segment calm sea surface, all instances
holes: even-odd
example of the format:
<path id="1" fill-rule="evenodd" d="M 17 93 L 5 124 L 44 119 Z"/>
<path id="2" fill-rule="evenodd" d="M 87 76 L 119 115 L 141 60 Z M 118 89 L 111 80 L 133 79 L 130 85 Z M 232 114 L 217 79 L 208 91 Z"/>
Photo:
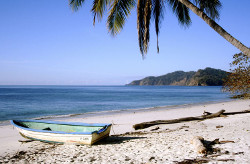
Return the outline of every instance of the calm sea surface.
<path id="1" fill-rule="evenodd" d="M 15 119 L 21 119 L 43 117 L 50 116 L 85 113 L 92 112 L 110 111 L 115 110 L 134 109 L 161 106 L 166 106 L 187 104 L 202 103 L 217 101 L 225 101 L 229 100 L 229 96 L 226 94 L 221 92 L 221 87 L 199 87 L 171 86 L 0 86 L 0 121 Z"/>

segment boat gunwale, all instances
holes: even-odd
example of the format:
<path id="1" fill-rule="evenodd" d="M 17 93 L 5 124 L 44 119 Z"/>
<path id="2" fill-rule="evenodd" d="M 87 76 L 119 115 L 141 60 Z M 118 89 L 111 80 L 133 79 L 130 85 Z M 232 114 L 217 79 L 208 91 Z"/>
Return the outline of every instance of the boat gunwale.
<path id="1" fill-rule="evenodd" d="M 113 124 L 97 123 L 89 123 L 71 122 L 67 122 L 53 121 L 35 120 L 10 120 L 11 124 L 16 127 L 21 129 L 29 131 L 45 133 L 58 134 L 65 134 L 82 135 L 86 135 L 95 134 L 93 133 L 99 134 L 104 132 Z M 56 131 L 44 130 L 28 128 L 21 126 L 15 123 L 16 122 L 33 122 L 42 123 L 55 124 L 64 125 L 81 126 L 93 126 L 93 127 L 97 126 L 106 127 L 105 129 L 101 129 L 100 128 L 101 132 L 97 131 L 87 132 L 70 132 Z"/>

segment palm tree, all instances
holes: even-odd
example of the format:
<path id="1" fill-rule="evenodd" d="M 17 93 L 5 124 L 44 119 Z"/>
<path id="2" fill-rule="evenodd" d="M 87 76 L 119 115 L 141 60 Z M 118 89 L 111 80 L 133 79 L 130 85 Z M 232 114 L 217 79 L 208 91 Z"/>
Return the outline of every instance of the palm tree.
<path id="1" fill-rule="evenodd" d="M 162 21 L 164 17 L 164 12 L 166 4 L 170 5 L 174 14 L 176 15 L 180 24 L 184 26 L 189 26 L 191 23 L 191 19 L 189 15 L 189 10 L 191 10 L 197 15 L 205 21 L 208 25 L 229 42 L 237 48 L 246 55 L 250 58 L 250 49 L 244 45 L 239 41 L 227 32 L 219 25 L 215 21 L 215 19 L 219 19 L 219 10 L 221 6 L 220 0 L 193 0 L 193 3 L 190 2 L 191 0 L 137 0 L 137 19 L 138 39 L 139 43 L 140 51 L 143 57 L 147 53 L 150 36 L 150 22 L 153 16 L 155 25 L 155 29 L 157 37 L 157 52 L 159 52 L 158 37 L 160 30 L 160 26 Z M 105 11 L 108 9 L 109 13 L 107 20 L 107 25 L 109 32 L 113 35 L 117 35 L 122 29 L 128 16 L 130 15 L 131 11 L 136 5 L 135 0 L 93 0 L 92 12 L 94 16 L 93 23 L 94 25 L 96 19 L 101 20 Z M 69 3 L 73 10 L 77 10 L 81 7 L 85 0 L 69 0 Z"/>

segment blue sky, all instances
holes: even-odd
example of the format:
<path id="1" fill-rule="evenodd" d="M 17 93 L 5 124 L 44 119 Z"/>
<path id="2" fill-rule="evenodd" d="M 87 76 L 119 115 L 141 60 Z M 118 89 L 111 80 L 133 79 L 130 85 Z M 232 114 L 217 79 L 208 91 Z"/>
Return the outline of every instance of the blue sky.
<path id="1" fill-rule="evenodd" d="M 157 55 L 156 46 L 156 39 L 153 23 L 151 30 L 151 38 L 149 51 L 144 61 L 140 55 L 137 38 L 136 19 L 136 14 L 134 9 L 126 23 L 122 32 L 113 38 L 107 31 L 105 17 L 100 23 L 96 23 L 95 28 L 92 23 L 93 16 L 90 12 L 91 6 L 91 1 L 86 2 L 82 8 L 77 12 L 73 12 L 70 8 L 67 0 L 1 0 L 0 3 L 0 74 L 0 85 L 122 85 L 147 76 L 157 76 L 179 70 L 190 71 L 194 71 L 208 67 L 226 70 L 230 69 L 229 63 L 232 61 L 232 56 L 239 51 L 214 31 L 202 20 L 191 12 L 192 23 L 190 27 L 185 29 L 179 25 L 177 20 L 170 9 L 166 7 L 165 17 L 161 27 L 159 39 L 160 53 Z M 241 0 L 240 2 L 235 0 L 222 1 L 221 17 L 217 22 L 232 35 L 238 39 L 248 47 L 250 43 L 250 14 L 249 10 L 250 0 Z"/>

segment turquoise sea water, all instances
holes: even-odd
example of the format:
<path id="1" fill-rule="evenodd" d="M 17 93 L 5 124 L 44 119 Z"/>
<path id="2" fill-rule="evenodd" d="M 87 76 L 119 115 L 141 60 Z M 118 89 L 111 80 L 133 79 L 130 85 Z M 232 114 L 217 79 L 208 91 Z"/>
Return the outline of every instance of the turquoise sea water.
<path id="1" fill-rule="evenodd" d="M 76 114 L 92 112 L 96 112 L 118 110 L 145 108 L 160 106 L 167 106 L 188 104 L 203 103 L 218 101 L 226 101 L 230 99 L 228 95 L 221 92 L 221 87 L 207 87 L 197 86 L 193 87 L 179 86 L 0 86 L 0 121 L 15 119 L 22 119 L 71 114 Z"/>

